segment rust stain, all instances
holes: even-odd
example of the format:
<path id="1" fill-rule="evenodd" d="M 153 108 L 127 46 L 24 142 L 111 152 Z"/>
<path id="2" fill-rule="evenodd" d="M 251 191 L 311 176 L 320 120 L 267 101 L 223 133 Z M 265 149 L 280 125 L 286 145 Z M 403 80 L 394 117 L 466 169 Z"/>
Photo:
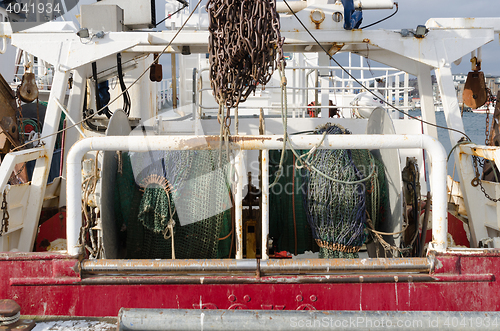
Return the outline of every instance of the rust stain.
<path id="1" fill-rule="evenodd" d="M 230 141 L 236 143 L 250 141 L 259 141 L 263 142 L 266 140 L 271 140 L 271 138 L 269 137 L 251 136 L 231 136 L 230 139 Z M 217 139 L 219 138 L 217 135 Z"/>
<path id="2" fill-rule="evenodd" d="M 320 26 L 323 21 L 324 21 L 325 17 L 325 16 L 324 12 L 320 9 L 315 9 L 310 12 L 310 17 L 311 21 L 315 24 L 315 28 L 320 30 Z"/>
<path id="3" fill-rule="evenodd" d="M 203 150 L 207 149 L 207 146 L 211 148 L 218 147 L 220 142 L 220 136 L 216 135 L 209 135 L 211 136 L 196 137 L 187 139 L 183 139 L 179 141 L 179 150 Z M 238 144 L 248 142 L 262 142 L 273 139 L 269 137 L 253 136 L 230 136 L 228 142 Z"/>
<path id="4" fill-rule="evenodd" d="M 364 41 L 362 42 L 366 43 L 370 43 L 370 39 L 366 38 L 362 40 Z"/>

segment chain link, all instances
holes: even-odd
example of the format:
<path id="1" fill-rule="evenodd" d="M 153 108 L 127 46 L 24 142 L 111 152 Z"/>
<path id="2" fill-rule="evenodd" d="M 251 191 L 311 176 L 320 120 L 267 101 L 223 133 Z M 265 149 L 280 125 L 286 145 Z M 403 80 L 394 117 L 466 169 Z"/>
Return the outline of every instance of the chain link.
<path id="1" fill-rule="evenodd" d="M 18 117 L 19 128 L 22 128 L 23 120 L 22 110 L 22 106 L 20 98 L 17 98 L 18 104 L 18 111 L 19 119 Z M 22 138 L 21 136 L 18 138 L 22 139 L 21 143 L 24 143 L 25 139 L 25 134 L 23 129 L 22 134 Z"/>
<path id="2" fill-rule="evenodd" d="M 7 207 L 6 193 L 4 190 L 3 195 L 3 200 L 1 205 L 1 209 L 3 212 L 2 223 L 0 227 L 0 238 L 4 233 L 8 233 L 9 221 L 10 216 Z"/>
<path id="3" fill-rule="evenodd" d="M 486 192 L 484 187 L 483 186 L 481 178 L 480 180 L 479 167 L 481 164 L 484 169 L 484 162 L 485 161 L 481 162 L 478 157 L 473 155 L 472 157 L 473 161 L 473 164 L 475 171 L 476 176 L 472 179 L 471 184 L 474 187 L 480 186 L 481 191 L 482 191 L 486 198 L 496 203 L 500 201 L 500 198 L 493 198 Z"/>
<path id="4" fill-rule="evenodd" d="M 485 145 L 490 145 L 490 132 L 489 125 L 490 127 L 489 120 L 489 113 L 490 115 L 489 108 L 491 102 L 492 104 L 493 100 L 490 88 L 486 88 L 487 97 L 486 108 L 486 116 L 485 135 Z"/>
<path id="5" fill-rule="evenodd" d="M 496 203 L 500 201 L 500 198 L 494 198 L 489 195 L 486 191 L 481 180 L 479 171 L 479 167 L 482 167 L 484 170 L 484 160 L 482 160 L 478 157 L 473 155 L 472 157 L 473 161 L 473 165 L 475 173 L 475 177 L 472 179 L 471 184 L 474 188 L 475 187 L 479 186 L 481 190 L 485 197 L 491 201 Z M 485 137 L 485 145 L 490 145 L 490 130 L 489 125 L 490 127 L 489 114 L 489 107 L 490 103 L 494 103 L 495 101 L 490 89 L 486 88 L 487 97 L 486 108 L 486 114 Z"/>
<path id="6" fill-rule="evenodd" d="M 25 169 L 26 163 L 23 163 L 23 164 L 18 171 L 14 173 L 14 172 L 12 173 L 10 178 L 9 181 L 10 184 L 22 184 L 23 182 L 23 180 L 19 178 L 19 176 L 24 169 Z"/>
<path id="7" fill-rule="evenodd" d="M 283 43 L 280 32 L 280 23 L 276 8 L 275 0 L 208 0 L 207 9 L 210 17 L 209 30 L 210 35 L 209 40 L 210 78 L 215 98 L 219 104 L 224 104 L 227 108 L 226 122 L 231 108 L 238 106 L 239 102 L 244 102 L 260 83 L 263 87 L 270 79 L 279 62 L 283 57 L 282 47 Z M 226 127 L 230 126 L 225 122 Z"/>

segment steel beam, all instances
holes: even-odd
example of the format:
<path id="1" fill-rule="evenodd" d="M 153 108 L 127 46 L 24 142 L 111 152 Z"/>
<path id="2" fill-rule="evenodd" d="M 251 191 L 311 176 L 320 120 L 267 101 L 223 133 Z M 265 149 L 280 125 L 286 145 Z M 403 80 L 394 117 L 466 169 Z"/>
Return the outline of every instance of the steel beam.
<path id="1" fill-rule="evenodd" d="M 335 329 L 360 331 L 377 329 L 416 330 L 428 330 L 432 329 L 447 330 L 497 330 L 498 326 L 496 321 L 500 320 L 500 312 L 479 312 L 457 311 L 453 312 L 437 311 L 288 311 L 256 310 L 210 310 L 156 309 L 129 309 L 121 308 L 118 317 L 118 330 L 256 330 L 265 331 L 302 329 L 315 330 Z"/>

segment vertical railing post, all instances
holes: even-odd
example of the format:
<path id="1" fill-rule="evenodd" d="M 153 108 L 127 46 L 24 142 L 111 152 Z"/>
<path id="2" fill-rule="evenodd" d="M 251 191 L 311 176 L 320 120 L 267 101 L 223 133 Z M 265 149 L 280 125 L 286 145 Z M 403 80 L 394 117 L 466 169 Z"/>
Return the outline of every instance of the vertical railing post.
<path id="1" fill-rule="evenodd" d="M 269 259 L 267 247 L 268 242 L 269 228 L 269 150 L 264 148 L 261 152 L 262 172 L 261 176 L 262 180 L 261 195 L 261 207 L 262 223 L 261 230 L 262 228 L 261 251 L 261 259 L 265 260 Z"/>
<path id="2" fill-rule="evenodd" d="M 236 238 L 236 259 L 243 259 L 243 200 L 243 182 L 244 176 L 243 172 L 244 152 L 242 149 L 237 154 L 235 158 L 235 162 L 237 181 L 236 185 L 235 200 L 235 216 Z"/>

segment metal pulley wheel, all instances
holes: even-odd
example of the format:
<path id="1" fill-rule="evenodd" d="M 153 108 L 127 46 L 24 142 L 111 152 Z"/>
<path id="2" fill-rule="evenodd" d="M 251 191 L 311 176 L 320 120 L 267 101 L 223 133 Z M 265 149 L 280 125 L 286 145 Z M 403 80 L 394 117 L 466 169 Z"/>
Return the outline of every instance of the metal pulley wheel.
<path id="1" fill-rule="evenodd" d="M 17 95 L 19 99 L 26 103 L 30 103 L 37 99 L 39 94 L 37 84 L 36 86 L 35 73 L 25 73 L 22 78 L 21 84 L 17 90 Z"/>

